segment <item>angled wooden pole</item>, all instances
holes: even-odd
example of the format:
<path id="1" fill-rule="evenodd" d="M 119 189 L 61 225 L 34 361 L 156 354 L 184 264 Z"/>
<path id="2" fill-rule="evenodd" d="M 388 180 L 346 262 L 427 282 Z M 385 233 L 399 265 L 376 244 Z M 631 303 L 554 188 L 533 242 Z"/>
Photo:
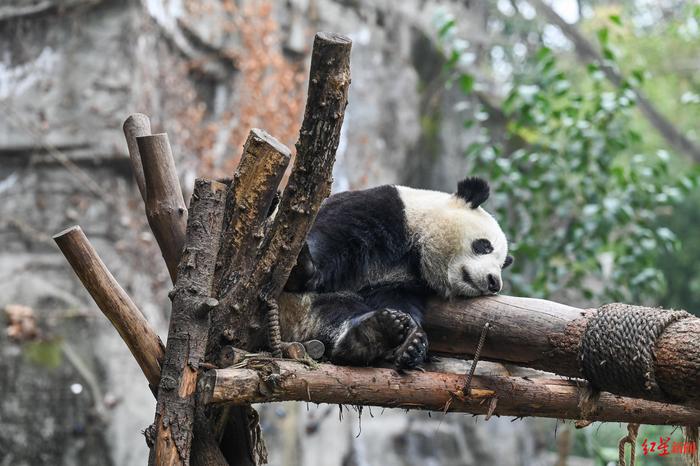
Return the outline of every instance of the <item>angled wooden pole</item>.
<path id="1" fill-rule="evenodd" d="M 136 138 L 142 136 L 151 135 L 151 126 L 149 117 L 140 113 L 134 113 L 127 118 L 123 125 L 123 130 L 128 148 L 133 175 L 144 202 L 146 198 L 146 186 L 140 154 Z"/>
<path id="2" fill-rule="evenodd" d="M 79 226 L 73 226 L 57 234 L 53 238 L 73 269 L 100 309 L 117 330 L 141 368 L 153 391 L 157 387 L 160 379 L 161 366 L 164 356 L 164 346 L 141 312 L 109 271 Z"/>
<path id="3" fill-rule="evenodd" d="M 136 138 L 138 149 L 142 164 L 146 195 L 145 199 L 147 219 L 158 243 L 173 283 L 175 283 L 178 264 L 184 243 L 187 218 L 187 210 L 183 196 L 167 134 L 160 134 L 141 136 Z"/>

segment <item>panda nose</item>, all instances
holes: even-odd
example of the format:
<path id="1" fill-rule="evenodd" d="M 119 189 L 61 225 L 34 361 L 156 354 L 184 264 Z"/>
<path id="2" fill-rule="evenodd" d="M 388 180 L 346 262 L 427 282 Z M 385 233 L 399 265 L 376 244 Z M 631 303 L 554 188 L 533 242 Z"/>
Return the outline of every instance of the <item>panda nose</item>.
<path id="1" fill-rule="evenodd" d="M 488 291 L 492 293 L 496 293 L 500 291 L 501 287 L 500 279 L 499 279 L 492 274 L 488 274 L 487 278 L 488 282 Z"/>

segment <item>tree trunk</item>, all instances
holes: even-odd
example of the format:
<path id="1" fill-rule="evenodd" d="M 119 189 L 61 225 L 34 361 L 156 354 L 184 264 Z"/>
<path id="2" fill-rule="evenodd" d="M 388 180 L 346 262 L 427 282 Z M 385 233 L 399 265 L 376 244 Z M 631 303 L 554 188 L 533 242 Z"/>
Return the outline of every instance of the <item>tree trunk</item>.
<path id="1" fill-rule="evenodd" d="M 168 336 L 166 356 L 159 385 L 155 422 L 156 438 L 152 453 L 153 465 L 189 465 L 195 414 L 195 397 L 199 367 L 204 358 L 210 311 L 218 305 L 218 301 L 211 297 L 213 277 L 221 234 L 226 185 L 214 181 L 196 180 L 192 198 L 185 243 L 178 269 L 176 287 L 171 295 L 173 303 Z"/>

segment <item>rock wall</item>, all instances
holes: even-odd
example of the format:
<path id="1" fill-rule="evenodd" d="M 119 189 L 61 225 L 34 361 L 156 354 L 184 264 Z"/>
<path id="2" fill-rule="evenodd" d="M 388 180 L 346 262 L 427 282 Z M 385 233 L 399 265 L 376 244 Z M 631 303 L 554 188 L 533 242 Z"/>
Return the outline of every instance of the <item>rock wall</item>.
<path id="1" fill-rule="evenodd" d="M 405 0 L 401 2 L 322 0 L 258 1 L 208 0 L 5 0 L 0 7 L 0 307 L 0 393 L 0 465 L 145 465 L 147 450 L 141 431 L 152 421 L 154 402 L 140 371 L 122 342 L 84 291 L 51 240 L 51 235 L 73 224 L 80 224 L 114 275 L 165 339 L 167 325 L 169 278 L 147 226 L 137 188 L 131 178 L 121 124 L 132 111 L 150 114 L 155 131 L 169 132 L 186 194 L 196 175 L 230 175 L 248 128 L 260 125 L 291 146 L 295 140 L 304 100 L 306 65 L 314 31 L 331 29 L 353 37 L 353 81 L 335 176 L 335 191 L 385 183 L 401 183 L 449 190 L 468 166 L 461 154 L 470 136 L 461 126 L 462 116 L 453 106 L 454 96 L 442 90 L 441 59 L 434 46 L 431 18 L 439 8 L 450 7 L 464 18 L 461 26 L 476 38 L 483 29 L 484 10 L 471 2 Z M 439 418 L 392 412 L 371 419 L 367 410 L 362 418 L 363 434 L 357 437 L 357 416 L 346 412 L 342 423 L 337 422 L 337 408 L 284 404 L 263 407 L 263 419 L 273 464 L 517 464 L 532 443 L 521 424 L 495 421 L 476 427 L 469 418 Z M 35 331 L 10 337 L 16 305 L 24 306 Z M 494 435 L 507 437 L 512 463 L 501 458 L 502 442 L 492 454 L 481 451 Z"/>

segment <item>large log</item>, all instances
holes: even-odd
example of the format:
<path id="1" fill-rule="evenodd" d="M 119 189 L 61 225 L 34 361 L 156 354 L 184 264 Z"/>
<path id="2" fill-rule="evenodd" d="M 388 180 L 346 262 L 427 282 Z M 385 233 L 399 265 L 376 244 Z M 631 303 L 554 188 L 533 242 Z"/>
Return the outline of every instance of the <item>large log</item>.
<path id="1" fill-rule="evenodd" d="M 545 300 L 504 296 L 489 297 L 446 301 L 435 299 L 430 303 L 426 317 L 425 328 L 430 338 L 431 351 L 460 356 L 473 354 L 482 328 L 488 322 L 490 326 L 488 337 L 482 351 L 482 357 L 493 360 L 506 361 L 571 377 L 582 377 L 579 350 L 584 333 L 589 322 L 599 311 L 595 309 L 585 310 Z M 655 357 L 654 374 L 657 383 L 663 393 L 659 395 L 649 392 L 644 398 L 668 402 L 681 402 L 700 407 L 700 318 L 687 318 L 670 324 L 659 337 L 654 348 L 649 348 Z"/>
<path id="2" fill-rule="evenodd" d="M 53 238 L 77 275 L 100 309 L 113 325 L 127 345 L 143 372 L 152 390 L 158 386 L 164 354 L 163 344 L 144 316 L 107 268 L 79 226 L 74 226 L 56 234 Z"/>
<path id="3" fill-rule="evenodd" d="M 226 364 L 225 349 L 233 345 L 249 350 L 268 346 L 268 334 L 279 335 L 274 302 L 284 286 L 322 201 L 330 192 L 332 169 L 339 140 L 350 81 L 349 64 L 351 41 L 345 37 L 330 33 L 318 33 L 315 38 L 312 55 L 307 103 L 294 165 L 274 219 L 269 227 L 266 217 L 279 181 L 274 168 L 257 171 L 250 168 L 259 164 L 242 160 L 239 169 L 240 176 L 233 180 L 227 208 L 226 232 L 231 232 L 235 238 L 222 244 L 220 270 L 215 281 L 221 309 L 212 315 L 206 360 L 219 365 Z M 254 427 L 244 424 L 234 438 L 240 438 L 248 432 L 251 448 L 245 449 L 225 439 L 228 429 L 222 433 L 224 454 L 230 463 L 258 463 L 264 460 L 262 445 L 257 424 L 249 411 Z M 274 157 L 276 152 L 284 154 L 281 144 L 270 144 L 270 149 L 265 151 L 266 157 Z M 224 410 L 218 412 L 217 426 L 226 424 L 232 415 Z M 238 215 L 230 209 L 239 209 L 238 201 L 247 197 L 252 199 Z M 234 411 L 234 425 L 241 425 L 242 416 Z M 279 350 L 282 343 L 276 337 L 271 343 Z M 271 167 L 281 167 L 279 163 L 268 162 Z M 243 176 L 243 171 L 250 172 L 250 176 Z M 234 251 L 233 245 L 242 247 Z"/>
<path id="4" fill-rule="evenodd" d="M 213 181 L 198 179 L 195 183 L 190 209 L 185 244 L 178 269 L 176 285 L 171 295 L 173 304 L 167 343 L 167 350 L 159 386 L 155 420 L 156 434 L 151 464 L 162 465 L 190 465 L 190 451 L 193 435 L 204 436 L 203 432 L 195 432 L 196 387 L 199 368 L 203 364 L 209 325 L 209 313 L 219 302 L 211 297 L 214 272 L 221 234 L 226 185 Z M 207 454 L 213 449 L 216 454 L 219 449 L 215 442 L 209 441 L 210 447 L 199 450 Z M 199 438 L 203 442 L 208 442 L 207 438 Z"/>
<path id="5" fill-rule="evenodd" d="M 694 426 L 700 425 L 700 410 L 686 407 L 624 397 L 603 393 L 592 408 L 581 400 L 588 388 L 586 382 L 549 378 L 474 375 L 469 394 L 463 393 L 465 378 L 463 374 L 413 371 L 402 375 L 392 369 L 343 367 L 326 364 L 314 366 L 290 360 L 250 359 L 245 366 L 210 371 L 201 379 L 202 402 L 240 404 L 295 400 L 319 403 L 362 405 L 490 415 L 550 417 L 560 419 Z"/>
<path id="6" fill-rule="evenodd" d="M 483 359 L 506 362 L 542 370 L 569 377 L 582 378 L 579 352 L 581 341 L 587 325 L 596 313 L 595 309 L 581 309 L 545 300 L 504 296 L 495 296 L 470 299 L 454 299 L 447 301 L 435 297 L 429 303 L 424 326 L 429 338 L 431 352 L 458 357 L 468 357 L 474 353 L 485 324 L 489 323 L 490 329 L 481 353 Z M 655 348 L 650 349 L 655 356 L 654 374 L 662 394 L 649 393 L 639 397 L 652 400 L 700 406 L 700 318 L 688 318 L 670 324 L 657 340 Z M 284 293 L 280 300 L 280 307 L 283 335 L 286 339 L 293 339 L 295 335 L 290 335 L 291 323 L 308 310 L 309 300 L 299 295 Z"/>

